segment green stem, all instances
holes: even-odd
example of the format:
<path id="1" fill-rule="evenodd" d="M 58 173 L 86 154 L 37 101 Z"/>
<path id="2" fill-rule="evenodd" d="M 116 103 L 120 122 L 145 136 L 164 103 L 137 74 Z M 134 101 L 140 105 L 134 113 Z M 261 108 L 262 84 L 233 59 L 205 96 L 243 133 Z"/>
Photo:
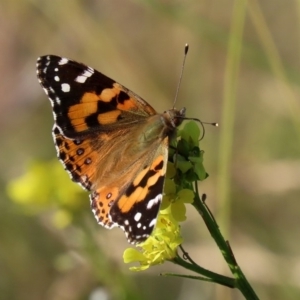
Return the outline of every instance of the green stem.
<path id="1" fill-rule="evenodd" d="M 200 276 L 199 279 L 202 280 L 214 282 L 231 288 L 237 287 L 235 285 L 235 280 L 231 278 L 218 274 L 203 268 L 196 264 L 192 264 L 183 259 L 178 255 L 170 262 L 172 262 L 194 272 L 202 275 L 206 277 L 204 280 Z"/>
<path id="2" fill-rule="evenodd" d="M 209 278 L 204 277 L 200 276 L 187 275 L 183 274 L 169 273 L 162 273 L 159 275 L 164 276 L 168 276 L 184 278 L 189 279 L 199 280 L 208 282 L 212 282 L 216 283 L 216 282 Z M 230 287 L 232 286 L 227 286 Z"/>
<path id="3" fill-rule="evenodd" d="M 217 224 L 210 211 L 204 202 L 201 201 L 196 183 L 195 186 L 196 191 L 194 200 L 193 205 L 202 217 L 211 235 L 215 241 L 219 248 L 233 275 L 235 279 L 235 283 L 233 286 L 239 289 L 244 296 L 248 300 L 259 300 L 258 296 L 257 296 L 249 283 L 246 278 L 241 269 L 238 265 L 228 242 L 224 238 L 221 233 Z M 200 274 L 204 274 L 199 272 L 198 272 Z M 214 276 L 214 274 L 210 274 Z"/>

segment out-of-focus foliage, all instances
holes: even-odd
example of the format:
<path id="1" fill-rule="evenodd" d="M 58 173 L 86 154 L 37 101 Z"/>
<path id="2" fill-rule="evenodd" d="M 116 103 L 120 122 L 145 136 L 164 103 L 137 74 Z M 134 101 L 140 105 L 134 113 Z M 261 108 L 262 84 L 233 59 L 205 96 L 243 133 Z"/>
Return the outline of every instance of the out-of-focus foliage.
<path id="1" fill-rule="evenodd" d="M 81 188 L 73 184 L 72 183 L 69 177 L 60 164 L 52 160 L 48 162 L 37 162 L 31 163 L 24 175 L 11 181 L 8 185 L 8 194 L 18 205 L 22 206 L 25 212 L 37 214 L 48 210 L 55 209 L 53 220 L 54 224 L 59 227 L 64 227 L 70 224 L 75 212 L 80 212 L 85 206 L 83 200 L 84 194 Z"/>

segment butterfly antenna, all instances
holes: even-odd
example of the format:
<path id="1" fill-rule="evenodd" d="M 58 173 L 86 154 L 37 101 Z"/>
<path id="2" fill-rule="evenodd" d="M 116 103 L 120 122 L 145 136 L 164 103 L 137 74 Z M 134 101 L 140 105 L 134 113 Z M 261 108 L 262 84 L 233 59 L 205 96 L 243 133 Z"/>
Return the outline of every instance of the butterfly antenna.
<path id="1" fill-rule="evenodd" d="M 205 134 L 205 126 L 203 125 L 209 125 L 217 127 L 220 125 L 216 122 L 204 122 L 200 120 L 197 120 L 200 122 L 203 129 L 203 133 L 201 138 L 199 139 L 202 140 L 204 138 Z"/>
<path id="2" fill-rule="evenodd" d="M 202 135 L 200 139 L 198 140 L 200 141 L 204 138 L 205 134 L 205 126 L 203 125 L 209 125 L 217 127 L 220 125 L 216 122 L 204 122 L 199 119 L 195 118 L 192 118 L 184 117 L 184 120 L 192 120 L 197 122 L 201 125 L 202 129 Z"/>
<path id="3" fill-rule="evenodd" d="M 189 45 L 187 44 L 185 44 L 184 52 L 184 56 L 182 66 L 180 75 L 179 80 L 177 87 L 177 88 L 173 104 L 173 108 L 175 107 L 175 103 L 176 103 L 179 91 L 180 86 L 181 84 L 183 73 L 184 68 L 187 54 L 189 49 Z"/>
<path id="4" fill-rule="evenodd" d="M 183 75 L 184 68 L 187 55 L 189 49 L 189 45 L 187 44 L 185 44 L 184 53 L 183 63 L 182 64 L 181 71 L 177 88 L 173 104 L 173 109 L 174 109 L 176 101 L 177 101 L 179 91 Z M 177 116 L 177 118 L 181 118 L 185 120 L 193 120 L 199 122 L 202 128 L 202 135 L 199 141 L 203 139 L 205 135 L 205 126 L 203 125 L 211 125 L 217 127 L 219 126 L 218 123 L 212 122 L 204 122 L 199 119 L 195 118 L 190 118 L 183 116 Z"/>

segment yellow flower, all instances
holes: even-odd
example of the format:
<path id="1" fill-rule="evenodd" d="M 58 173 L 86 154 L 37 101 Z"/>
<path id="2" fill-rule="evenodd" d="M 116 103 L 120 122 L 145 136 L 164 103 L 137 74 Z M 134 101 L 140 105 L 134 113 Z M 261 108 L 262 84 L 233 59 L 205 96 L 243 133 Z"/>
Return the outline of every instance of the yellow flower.
<path id="1" fill-rule="evenodd" d="M 178 246 L 182 243 L 182 239 L 180 233 L 180 228 L 178 223 L 173 217 L 169 207 L 165 209 L 160 211 L 158 218 L 156 227 L 153 232 L 151 236 L 144 242 L 138 245 L 141 251 L 134 248 L 129 248 L 124 251 L 123 258 L 125 263 L 138 262 L 139 266 L 135 267 L 131 267 L 130 270 L 137 271 L 141 271 L 146 269 L 154 265 L 161 264 L 167 260 L 172 260 L 176 255 L 176 251 Z"/>
<path id="2" fill-rule="evenodd" d="M 193 203 L 194 197 L 194 193 L 192 190 L 188 189 L 183 189 L 176 193 L 176 187 L 175 182 L 169 179 L 166 179 L 165 188 L 164 190 L 165 192 L 161 208 L 162 210 L 167 208 L 170 207 L 170 210 L 173 217 L 177 222 L 182 222 L 186 220 L 186 209 L 185 204 L 188 203 Z"/>

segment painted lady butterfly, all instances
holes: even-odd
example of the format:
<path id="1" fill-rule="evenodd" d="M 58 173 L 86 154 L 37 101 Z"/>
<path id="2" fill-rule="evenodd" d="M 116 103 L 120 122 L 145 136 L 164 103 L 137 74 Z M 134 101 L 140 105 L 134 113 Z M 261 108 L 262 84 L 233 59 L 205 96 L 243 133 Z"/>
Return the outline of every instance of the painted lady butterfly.
<path id="1" fill-rule="evenodd" d="M 119 227 L 123 229 L 129 242 L 135 244 L 146 240 L 153 230 L 161 202 L 168 157 L 169 140 L 176 129 L 181 123 L 185 115 L 185 108 L 178 110 L 174 108 L 159 114 L 143 99 L 125 87 L 90 67 L 68 59 L 52 55 L 38 57 L 37 64 L 37 75 L 40 83 L 50 100 L 52 105 L 55 123 L 53 129 L 53 136 L 59 158 L 72 180 L 80 184 L 84 189 L 91 191 L 90 198 L 91 207 L 99 224 L 107 228 Z"/>

